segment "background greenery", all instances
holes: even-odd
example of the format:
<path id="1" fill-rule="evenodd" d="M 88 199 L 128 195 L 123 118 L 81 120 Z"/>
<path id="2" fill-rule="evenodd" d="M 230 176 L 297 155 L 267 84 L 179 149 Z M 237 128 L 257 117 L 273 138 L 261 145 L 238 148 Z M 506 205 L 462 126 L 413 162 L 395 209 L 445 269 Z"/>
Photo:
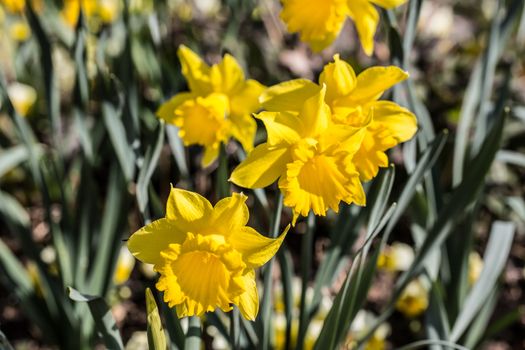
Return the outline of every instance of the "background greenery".
<path id="1" fill-rule="evenodd" d="M 523 0 L 495 1 L 412 0 L 394 12 L 383 10 L 374 56 L 368 59 L 362 52 L 350 22 L 334 45 L 317 56 L 285 30 L 278 17 L 279 3 L 273 0 L 169 1 L 124 0 L 114 21 L 107 23 L 96 16 L 82 16 L 75 27 L 68 27 L 60 16 L 61 1 L 28 4 L 22 13 L 10 13 L 2 6 L 1 24 L 0 129 L 0 341 L 0 347 L 33 348 L 90 349 L 97 344 L 119 349 L 147 329 L 150 348 L 198 348 L 201 341 L 209 348 L 220 348 L 216 338 L 242 348 L 266 348 L 277 342 L 275 317 L 277 299 L 272 299 L 272 286 L 281 286 L 285 347 L 330 349 L 342 346 L 373 347 L 374 329 L 387 321 L 392 329 L 386 340 L 389 347 L 445 349 L 452 344 L 469 348 L 523 348 L 524 317 L 525 147 L 525 21 Z M 186 88 L 175 52 L 181 42 L 201 53 L 210 62 L 217 62 L 223 52 L 231 52 L 240 62 L 249 76 L 269 86 L 294 77 L 316 78 L 323 66 L 337 52 L 359 71 L 373 64 L 397 64 L 411 73 L 411 79 L 393 90 L 391 97 L 417 114 L 420 130 L 414 139 L 389 153 L 393 164 L 367 186 L 367 208 L 341 206 L 340 214 L 298 222 L 274 262 L 261 271 L 261 311 L 255 324 L 242 320 L 231 333 L 228 317 L 218 312 L 206 316 L 202 332 L 196 319 L 182 322 L 162 303 L 153 286 L 155 279 L 144 266 L 136 265 L 128 281 L 115 283 L 114 276 L 123 241 L 144 223 L 162 216 L 170 185 L 194 190 L 216 202 L 226 167 L 231 171 L 244 155 L 233 141 L 226 148 L 227 161 L 201 170 L 199 147 L 184 149 L 174 127 L 159 122 L 154 113 L 161 102 Z M 291 213 L 285 209 L 281 214 L 276 185 L 267 189 L 248 193 L 252 226 L 267 234 L 290 223 Z M 393 276 L 377 270 L 377 261 L 387 242 L 403 241 L 415 248 L 415 257 L 409 268 Z M 406 285 L 419 275 L 427 284 L 429 305 L 423 314 L 410 319 L 394 309 Z M 33 87 L 38 98 L 25 117 L 12 106 L 16 97 L 9 88 L 16 81 Z M 350 341 L 347 334 L 361 309 L 371 310 L 378 317 Z M 475 284 L 469 285 L 469 255 L 474 250 L 481 254 L 485 264 Z M 308 335 L 325 295 L 333 302 L 310 345 Z M 25 38 L 12 28 L 21 22 L 31 28 Z M 265 140 L 264 128 L 260 126 L 256 144 Z M 300 287 L 294 292 L 294 276 L 300 276 Z M 146 286 L 153 291 L 145 302 Z M 162 337 L 160 318 L 167 335 Z"/>

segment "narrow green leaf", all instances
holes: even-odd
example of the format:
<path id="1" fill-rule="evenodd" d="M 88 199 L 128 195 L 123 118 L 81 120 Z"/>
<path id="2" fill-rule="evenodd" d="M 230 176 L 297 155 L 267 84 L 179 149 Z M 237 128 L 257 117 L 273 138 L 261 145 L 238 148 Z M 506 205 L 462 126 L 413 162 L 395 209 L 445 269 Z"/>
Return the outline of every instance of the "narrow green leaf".
<path id="1" fill-rule="evenodd" d="M 492 227 L 491 232 L 484 259 L 484 267 L 476 283 L 472 288 L 454 325 L 451 332 L 450 339 L 452 342 L 456 342 L 467 328 L 468 326 L 477 315 L 479 310 L 484 304 L 489 296 L 493 287 L 497 284 L 497 281 L 505 265 L 512 243 L 514 237 L 515 227 L 513 223 L 496 221 Z"/>
<path id="2" fill-rule="evenodd" d="M 126 181 L 131 181 L 134 175 L 135 159 L 131 146 L 127 142 L 126 130 L 122 121 L 120 118 L 121 112 L 108 102 L 102 102 L 102 111 L 103 119 L 111 141 L 117 156 L 117 158 L 124 174 Z"/>
<path id="3" fill-rule="evenodd" d="M 147 287 L 146 292 L 147 322 L 147 326 L 148 344 L 150 350 L 166 350 L 167 348 L 166 339 L 164 331 L 155 299 L 150 289 Z"/>
<path id="4" fill-rule="evenodd" d="M 27 147 L 23 145 L 18 145 L 7 149 L 0 150 L 0 178 L 4 176 L 5 174 L 18 166 L 29 158 Z M 42 151 L 40 146 L 36 145 L 32 151 L 37 158 L 40 156 Z"/>
<path id="5" fill-rule="evenodd" d="M 122 340 L 114 318 L 109 307 L 105 301 L 100 297 L 81 293 L 71 287 L 68 287 L 68 294 L 71 299 L 77 302 L 84 302 L 88 303 L 89 308 L 95 322 L 96 328 L 101 335 L 107 348 L 114 350 L 123 350 L 124 348 Z"/>
<path id="6" fill-rule="evenodd" d="M 150 220 L 149 213 L 146 213 L 146 209 L 149 201 L 148 188 L 151 178 L 157 166 L 161 151 L 164 144 L 164 123 L 160 121 L 158 128 L 155 144 L 149 146 L 144 157 L 143 163 L 138 175 L 137 184 L 137 190 L 136 195 L 139 209 L 146 221 Z"/>

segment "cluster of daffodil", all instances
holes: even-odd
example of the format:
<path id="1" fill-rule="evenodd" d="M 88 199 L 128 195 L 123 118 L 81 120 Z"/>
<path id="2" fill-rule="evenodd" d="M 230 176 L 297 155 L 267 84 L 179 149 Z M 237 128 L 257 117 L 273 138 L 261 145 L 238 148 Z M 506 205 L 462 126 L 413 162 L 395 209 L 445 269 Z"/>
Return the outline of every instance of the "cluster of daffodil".
<path id="1" fill-rule="evenodd" d="M 399 6 L 408 0 L 281 0 L 283 7 L 281 14 L 281 18 L 286 24 L 289 31 L 299 33 L 302 40 L 308 43 L 314 51 L 319 51 L 330 45 L 337 37 L 342 29 L 347 17 L 351 18 L 355 24 L 362 46 L 366 54 L 370 56 L 373 52 L 374 46 L 374 37 L 379 21 L 379 14 L 374 5 L 377 5 L 385 9 L 390 9 Z"/>
<path id="2" fill-rule="evenodd" d="M 410 111 L 392 102 L 379 100 L 384 91 L 407 78 L 409 74 L 396 67 L 371 67 L 357 76 L 350 65 L 335 55 L 334 62 L 326 64 L 317 84 L 303 79 L 292 80 L 267 88 L 254 80 L 246 80 L 243 70 L 234 58 L 227 53 L 219 63 L 210 66 L 186 46 L 181 46 L 177 53 L 190 91 L 177 94 L 160 107 L 157 114 L 163 120 L 178 127 L 178 132 L 185 145 L 199 145 L 205 147 L 201 165 L 207 166 L 217 158 L 221 144 L 227 143 L 230 138 L 236 139 L 249 154 L 233 171 L 229 181 L 246 188 L 264 188 L 277 180 L 286 205 L 293 210 L 293 225 L 300 215 L 305 216 L 310 212 L 324 216 L 329 208 L 337 212 L 341 202 L 365 205 L 366 200 L 361 181 L 372 180 L 380 168 L 388 165 L 386 150 L 412 137 L 417 129 L 416 118 Z M 155 221 L 133 234 L 128 243 L 129 250 L 139 259 L 154 266 L 160 277 L 157 288 L 164 292 L 164 299 L 171 307 L 176 306 L 179 317 L 202 314 L 218 308 L 228 312 L 235 303 L 245 318 L 253 320 L 257 313 L 258 301 L 254 270 L 269 260 L 276 253 L 286 233 L 275 239 L 266 238 L 247 226 L 248 214 L 244 195 L 236 193 L 218 202 L 215 207 L 198 194 L 173 188 L 168 201 L 165 218 Z M 253 148 L 256 124 L 251 115 L 262 107 L 266 110 L 255 115 L 266 127 L 267 141 Z"/>

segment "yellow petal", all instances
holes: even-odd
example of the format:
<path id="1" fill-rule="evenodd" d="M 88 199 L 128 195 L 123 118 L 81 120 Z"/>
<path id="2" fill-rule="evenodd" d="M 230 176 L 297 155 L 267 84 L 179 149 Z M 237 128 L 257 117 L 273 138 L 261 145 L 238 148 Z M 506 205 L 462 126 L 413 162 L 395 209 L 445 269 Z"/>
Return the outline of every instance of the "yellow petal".
<path id="1" fill-rule="evenodd" d="M 250 114 L 256 112 L 260 108 L 259 97 L 265 89 L 265 86 L 254 80 L 250 79 L 245 82 L 245 83 L 242 89 L 238 91 L 233 95 L 230 96 L 230 102 L 231 100 L 230 109 L 232 115 L 243 115 Z"/>
<path id="2" fill-rule="evenodd" d="M 245 291 L 239 298 L 239 304 L 238 302 L 239 309 L 243 317 L 247 320 L 254 321 L 259 309 L 259 300 L 257 288 L 255 280 L 255 274 L 254 270 L 251 270 L 242 277 L 244 281 Z"/>
<path id="3" fill-rule="evenodd" d="M 366 132 L 366 126 L 361 128 L 357 128 L 345 125 L 334 124 L 325 131 L 320 139 L 320 143 L 324 149 L 326 149 L 333 145 L 338 145 L 338 147 L 342 149 L 350 155 L 354 154 L 359 149 L 364 136 Z"/>
<path id="4" fill-rule="evenodd" d="M 204 224 L 202 222 L 210 219 L 213 209 L 209 201 L 202 196 L 196 193 L 172 187 L 170 193 L 167 203 L 166 214 L 166 218 L 173 221 L 179 227 L 192 232 L 198 232 L 197 229 Z"/>
<path id="5" fill-rule="evenodd" d="M 224 198 L 217 202 L 213 210 L 212 223 L 211 225 L 215 227 L 219 232 L 225 236 L 229 236 L 234 231 L 246 225 L 249 218 L 249 213 L 248 208 L 245 203 L 247 198 L 248 197 L 241 193 L 233 193 L 231 197 Z"/>
<path id="6" fill-rule="evenodd" d="M 383 8 L 387 9 L 391 9 L 396 7 L 408 1 L 409 0 L 368 0 L 371 2 Z"/>
<path id="7" fill-rule="evenodd" d="M 400 82 L 408 78 L 408 73 L 397 67 L 393 66 L 380 67 L 378 66 L 369 68 L 360 73 L 357 78 L 357 84 L 349 98 L 356 103 L 361 103 L 373 100 L 377 100 L 382 94 L 386 90 Z"/>
<path id="8" fill-rule="evenodd" d="M 327 90 L 325 99 L 329 104 L 336 98 L 348 95 L 355 87 L 357 78 L 353 69 L 347 62 L 341 61 L 337 53 L 334 57 L 334 62 L 326 65 L 321 74 L 319 80 L 320 85 L 326 84 Z"/>
<path id="9" fill-rule="evenodd" d="M 274 239 L 266 237 L 258 233 L 257 231 L 250 227 L 244 227 L 230 235 L 228 239 L 231 245 L 242 254 L 243 260 L 249 268 L 255 268 L 263 265 L 268 261 L 276 254 L 284 239 L 289 229 L 288 225 L 283 232 L 278 238 Z"/>
<path id="10" fill-rule="evenodd" d="M 195 97 L 192 93 L 185 92 L 181 93 L 175 95 L 167 101 L 162 104 L 157 111 L 156 114 L 159 118 L 165 120 L 167 123 L 174 124 L 175 115 L 174 113 L 176 108 L 186 101 Z"/>
<path id="11" fill-rule="evenodd" d="M 349 15 L 354 22 L 363 48 L 368 57 L 372 55 L 374 46 L 374 37 L 379 20 L 379 15 L 376 9 L 366 0 L 349 0 L 348 3 L 349 11 Z"/>
<path id="12" fill-rule="evenodd" d="M 249 153 L 246 159 L 237 166 L 231 174 L 230 181 L 242 187 L 249 188 L 262 188 L 268 186 L 277 180 L 277 178 L 286 170 L 286 164 L 290 159 L 290 151 L 287 147 L 271 148 L 266 142 L 256 147 L 253 151 Z"/>
<path id="13" fill-rule="evenodd" d="M 145 263 L 152 264 L 159 264 L 162 260 L 160 252 L 168 248 L 169 245 L 175 243 L 181 243 L 185 238 L 185 233 L 183 232 L 169 220 L 164 218 L 152 222 L 132 234 L 127 243 L 128 248 L 135 257 Z"/>
<path id="14" fill-rule="evenodd" d="M 205 168 L 211 165 L 217 158 L 219 154 L 219 145 L 213 145 L 211 146 L 205 146 L 204 149 L 204 153 L 201 160 L 201 168 Z"/>
<path id="15" fill-rule="evenodd" d="M 287 27 L 290 32 L 298 32 L 302 41 L 309 43 L 313 51 L 319 51 L 330 45 L 338 35 L 342 28 L 348 12 L 348 8 L 345 0 L 282 0 L 283 8 L 281 15 L 282 20 L 287 24 Z"/>
<path id="16" fill-rule="evenodd" d="M 413 137 L 417 130 L 417 120 L 415 115 L 407 109 L 402 107 L 391 101 L 378 101 L 373 104 L 373 124 L 380 124 L 382 130 L 388 130 L 389 136 L 395 138 L 398 143 L 407 141 Z"/>
<path id="17" fill-rule="evenodd" d="M 181 63 L 182 73 L 186 79 L 191 92 L 201 96 L 206 95 L 211 92 L 210 75 L 210 67 L 194 52 L 184 45 L 180 45 L 177 53 Z"/>
<path id="18" fill-rule="evenodd" d="M 250 114 L 246 114 L 238 115 L 231 114 L 229 118 L 231 121 L 230 127 L 230 131 L 233 137 L 239 141 L 246 152 L 250 152 L 253 148 L 253 144 L 256 132 L 257 127 L 256 123 L 254 119 Z"/>
<path id="19" fill-rule="evenodd" d="M 301 140 L 300 134 L 304 128 L 302 120 L 297 117 L 294 113 L 286 112 L 270 112 L 264 111 L 255 116 L 264 123 L 267 133 L 267 141 L 270 146 L 275 146 L 281 144 L 293 144 Z"/>
<path id="20" fill-rule="evenodd" d="M 212 66 L 210 70 L 210 81 L 213 87 L 213 91 L 232 95 L 243 88 L 245 78 L 243 70 L 233 56 L 226 54 L 220 63 Z"/>
<path id="21" fill-rule="evenodd" d="M 315 137 L 327 128 L 331 115 L 329 106 L 325 102 L 326 86 L 323 86 L 319 92 L 305 101 L 299 116 L 303 123 L 304 127 L 303 137 Z"/>
<path id="22" fill-rule="evenodd" d="M 264 91 L 260 97 L 260 101 L 262 105 L 266 110 L 275 111 L 300 111 L 305 101 L 320 91 L 320 87 L 311 81 L 304 79 L 294 79 L 296 80 L 287 81 L 270 87 Z"/>

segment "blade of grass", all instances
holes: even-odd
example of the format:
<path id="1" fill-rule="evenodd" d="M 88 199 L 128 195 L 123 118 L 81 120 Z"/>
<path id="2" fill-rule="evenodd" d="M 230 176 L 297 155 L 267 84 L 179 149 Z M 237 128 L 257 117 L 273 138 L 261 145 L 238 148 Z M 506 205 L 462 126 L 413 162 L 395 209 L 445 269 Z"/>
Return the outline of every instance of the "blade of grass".
<path id="1" fill-rule="evenodd" d="M 73 288 L 69 287 L 68 290 L 69 297 L 76 302 L 86 302 L 93 317 L 97 329 L 101 334 L 105 344 L 108 349 L 123 350 L 124 348 L 122 340 L 114 318 L 108 305 L 101 297 L 83 294 Z"/>
<path id="2" fill-rule="evenodd" d="M 462 309 L 455 322 L 450 335 L 450 341 L 454 342 L 458 341 L 460 337 L 477 314 L 479 310 L 484 304 L 489 296 L 493 286 L 495 286 L 500 275 L 505 265 L 512 243 L 514 237 L 515 227 L 513 223 L 496 221 L 492 227 L 491 232 L 484 259 L 483 269 L 476 283 L 472 288 L 466 299 Z"/>
<path id="3" fill-rule="evenodd" d="M 146 290 L 147 324 L 147 328 L 149 350 L 166 350 L 167 347 L 165 334 L 162 325 L 159 313 L 155 299 L 150 289 L 148 287 Z"/>

